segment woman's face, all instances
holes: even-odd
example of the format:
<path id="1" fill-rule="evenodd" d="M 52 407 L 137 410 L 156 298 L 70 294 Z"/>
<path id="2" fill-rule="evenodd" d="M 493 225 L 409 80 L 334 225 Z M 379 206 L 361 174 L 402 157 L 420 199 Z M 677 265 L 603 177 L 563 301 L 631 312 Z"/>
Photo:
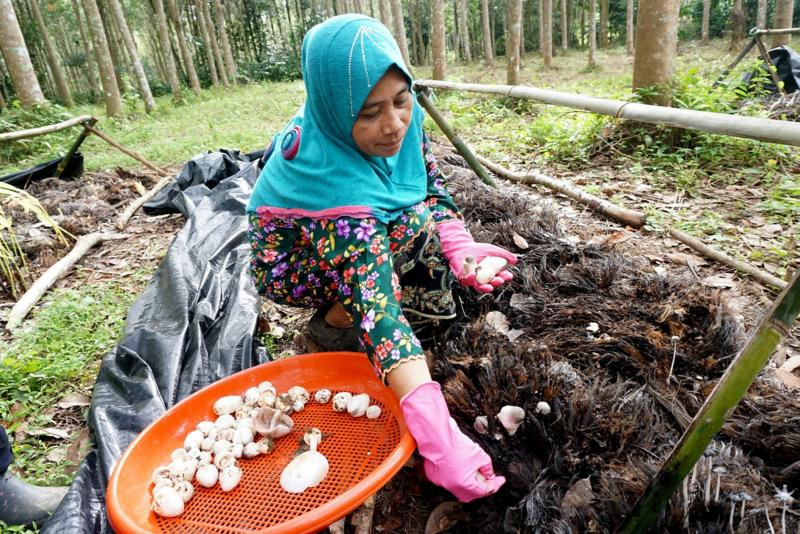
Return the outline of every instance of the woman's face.
<path id="1" fill-rule="evenodd" d="M 356 119 L 351 134 L 358 148 L 369 156 L 382 157 L 388 157 L 395 154 L 400 150 L 405 135 L 412 118 L 413 99 L 408 82 L 402 72 L 396 68 L 390 68 L 378 82 L 369 94 Z"/>

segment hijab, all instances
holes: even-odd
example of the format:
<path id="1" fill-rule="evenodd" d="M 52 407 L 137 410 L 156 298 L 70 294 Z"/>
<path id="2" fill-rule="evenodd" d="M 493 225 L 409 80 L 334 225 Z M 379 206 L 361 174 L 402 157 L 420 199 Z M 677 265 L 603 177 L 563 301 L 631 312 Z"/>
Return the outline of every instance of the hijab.
<path id="1" fill-rule="evenodd" d="M 248 205 L 248 211 L 263 215 L 323 218 L 344 216 L 374 217 L 383 222 L 391 220 L 397 212 L 426 198 L 427 180 L 421 145 L 423 113 L 414 96 L 412 119 L 399 152 L 391 157 L 374 157 L 361 152 L 352 137 L 351 132 L 361 107 L 374 86 L 392 66 L 399 68 L 411 84 L 412 78 L 403 61 L 397 44 L 388 29 L 374 18 L 350 14 L 331 18 L 313 27 L 303 39 L 301 63 L 307 98 L 297 113 L 273 140 L 273 153 L 269 156 L 256 184 Z"/>

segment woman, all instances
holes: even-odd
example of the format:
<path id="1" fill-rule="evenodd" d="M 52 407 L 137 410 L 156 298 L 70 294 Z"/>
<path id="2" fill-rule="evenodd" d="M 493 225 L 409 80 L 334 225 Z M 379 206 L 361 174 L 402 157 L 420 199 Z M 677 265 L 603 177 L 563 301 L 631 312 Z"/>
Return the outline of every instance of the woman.
<path id="1" fill-rule="evenodd" d="M 356 325 L 360 341 L 378 374 L 398 396 L 406 423 L 416 441 L 429 480 L 451 491 L 463 503 L 498 491 L 505 479 L 494 474 L 489 456 L 460 431 L 450 415 L 438 383 L 432 381 L 421 346 L 409 320 L 435 320 L 455 317 L 448 281 L 453 274 L 464 285 L 486 293 L 512 278 L 508 271 L 499 272 L 489 283 L 479 284 L 474 273 L 464 273 L 464 262 L 470 256 L 478 262 L 490 255 L 515 263 L 514 254 L 489 244 L 475 243 L 457 212 L 422 131 L 423 114 L 411 90 L 412 81 L 389 30 L 375 20 L 358 14 L 335 17 L 312 28 L 304 38 L 301 63 L 308 101 L 272 142 L 275 151 L 268 158 L 249 202 L 252 269 L 258 290 L 274 301 L 318 308 L 317 318 L 334 328 Z"/>

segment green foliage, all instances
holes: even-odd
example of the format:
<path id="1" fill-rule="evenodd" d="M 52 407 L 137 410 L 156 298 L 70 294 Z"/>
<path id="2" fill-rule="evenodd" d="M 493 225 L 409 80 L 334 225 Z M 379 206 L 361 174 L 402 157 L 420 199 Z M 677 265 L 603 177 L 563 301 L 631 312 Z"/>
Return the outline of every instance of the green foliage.
<path id="1" fill-rule="evenodd" d="M 30 416 L 39 417 L 45 407 L 50 406 L 76 386 L 91 383 L 95 376 L 98 357 L 111 348 L 121 334 L 127 309 L 135 296 L 113 284 L 100 285 L 83 285 L 79 289 L 57 292 L 36 315 L 34 320 L 9 343 L 0 341 L 0 419 L 10 424 L 8 429 L 13 430 L 14 422 Z"/>
<path id="2" fill-rule="evenodd" d="M 269 43 L 264 52 L 254 61 L 243 62 L 239 64 L 239 73 L 246 81 L 288 81 L 300 78 L 301 71 L 298 56 L 282 44 Z"/>
<path id="3" fill-rule="evenodd" d="M 758 206 L 758 210 L 766 214 L 770 215 L 772 219 L 779 221 L 782 225 L 791 225 L 795 222 L 800 220 L 800 179 L 795 176 L 785 176 L 777 183 L 768 189 L 769 193 L 769 198 L 761 202 Z M 800 224 L 794 229 L 800 237 Z"/>
<path id="4" fill-rule="evenodd" d="M 0 168 L 6 168 L 10 165 L 33 155 L 39 155 L 43 153 L 64 153 L 69 148 L 71 141 L 77 134 L 76 129 L 66 129 L 54 133 L 16 141 L 0 143 Z M 45 104 L 26 109 L 22 108 L 18 101 L 14 101 L 10 109 L 0 115 L 0 133 L 16 131 L 39 127 L 48 125 L 66 120 L 74 116 L 65 108 L 55 104 Z"/>

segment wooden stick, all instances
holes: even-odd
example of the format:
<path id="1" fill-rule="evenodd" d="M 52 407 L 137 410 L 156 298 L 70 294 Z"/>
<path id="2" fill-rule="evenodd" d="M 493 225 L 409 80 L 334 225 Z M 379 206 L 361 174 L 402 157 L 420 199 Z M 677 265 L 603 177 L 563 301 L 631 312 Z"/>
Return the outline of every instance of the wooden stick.
<path id="1" fill-rule="evenodd" d="M 643 226 L 646 220 L 646 215 L 640 212 L 620 207 L 603 199 L 587 193 L 564 182 L 546 176 L 540 173 L 523 174 L 512 171 L 480 156 L 476 157 L 485 166 L 500 176 L 516 182 L 540 185 L 556 191 L 580 203 L 605 216 L 623 224 L 636 228 Z"/>
<path id="2" fill-rule="evenodd" d="M 670 235 L 677 240 L 702 254 L 707 257 L 726 265 L 751 276 L 761 283 L 770 286 L 780 289 L 786 288 L 787 282 L 762 271 L 754 266 L 742 261 L 733 258 L 703 243 L 699 240 L 689 235 L 674 229 L 670 229 Z"/>
<path id="3" fill-rule="evenodd" d="M 90 249 L 102 241 L 127 238 L 128 234 L 111 234 L 96 232 L 79 237 L 71 251 L 46 271 L 36 281 L 22 296 L 11 309 L 5 329 L 10 332 L 17 328 L 38 301 L 54 283 L 65 275 L 73 265 L 79 261 Z"/>
<path id="4" fill-rule="evenodd" d="M 11 141 L 33 137 L 58 131 L 86 122 L 94 118 L 88 114 L 83 116 L 75 117 L 55 124 L 24 130 L 13 132 L 9 132 L 0 134 L 0 142 Z"/>
<path id="5" fill-rule="evenodd" d="M 61 178 L 74 155 L 78 150 L 90 132 L 84 128 L 80 132 L 73 144 L 57 166 L 56 175 Z M 86 124 L 93 126 L 98 120 L 93 116 Z"/>
<path id="6" fill-rule="evenodd" d="M 95 128 L 87 124 L 83 124 L 83 127 L 96 135 L 111 145 L 127 155 L 135 159 L 161 176 L 166 176 L 167 172 L 150 162 L 141 155 L 131 150 L 126 148 L 106 134 Z"/>
<path id="7" fill-rule="evenodd" d="M 174 179 L 171 177 L 163 177 L 156 185 L 143 195 L 134 201 L 128 206 L 123 214 L 119 218 L 115 226 L 120 231 L 125 227 L 129 220 L 140 207 L 158 193 L 162 189 Z"/>
<path id="8" fill-rule="evenodd" d="M 617 118 L 664 125 L 795 146 L 800 146 L 800 123 L 794 122 L 667 107 L 600 98 L 523 86 L 458 83 L 433 80 L 416 80 L 415 85 L 441 89 L 493 94 L 509 97 L 530 99 L 550 104 L 584 110 Z"/>

